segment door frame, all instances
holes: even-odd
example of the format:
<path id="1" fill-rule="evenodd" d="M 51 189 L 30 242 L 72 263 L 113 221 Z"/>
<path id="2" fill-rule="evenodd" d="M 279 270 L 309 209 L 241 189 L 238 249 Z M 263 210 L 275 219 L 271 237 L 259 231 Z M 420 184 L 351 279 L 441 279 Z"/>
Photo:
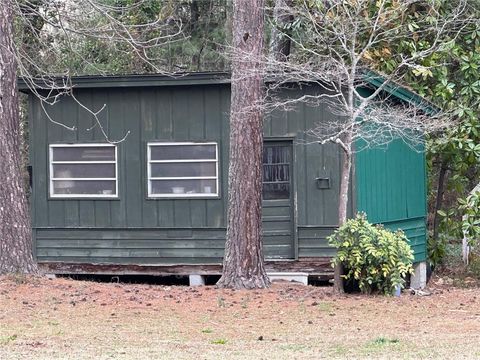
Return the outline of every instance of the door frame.
<path id="1" fill-rule="evenodd" d="M 298 241 L 298 231 L 297 220 L 298 216 L 297 201 L 297 190 L 296 192 L 297 176 L 296 167 L 297 155 L 295 143 L 296 137 L 292 136 L 278 137 L 264 136 L 263 141 L 264 144 L 269 143 L 284 143 L 289 145 L 291 149 L 292 158 L 291 167 L 292 174 L 291 179 L 291 189 L 290 200 L 292 203 L 292 224 L 293 246 L 293 258 L 287 259 L 265 259 L 265 261 L 297 261 L 298 259 L 299 248 Z M 263 182 L 263 171 L 262 173 L 262 184 Z M 262 203 L 263 201 L 263 194 L 262 196 Z"/>

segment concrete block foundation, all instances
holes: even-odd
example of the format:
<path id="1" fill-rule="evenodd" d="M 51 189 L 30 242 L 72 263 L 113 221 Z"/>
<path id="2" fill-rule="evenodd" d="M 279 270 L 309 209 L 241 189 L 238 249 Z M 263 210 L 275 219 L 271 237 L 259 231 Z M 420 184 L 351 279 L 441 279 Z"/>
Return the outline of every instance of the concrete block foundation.
<path id="1" fill-rule="evenodd" d="M 205 276 L 201 275 L 189 275 L 189 285 L 192 286 L 204 286 L 205 284 Z"/>
<path id="2" fill-rule="evenodd" d="M 416 263 L 412 266 L 414 266 L 414 274 L 411 275 L 410 283 L 410 287 L 414 289 L 423 289 L 426 287 L 427 281 L 427 267 L 426 260 L 422 262 Z"/>

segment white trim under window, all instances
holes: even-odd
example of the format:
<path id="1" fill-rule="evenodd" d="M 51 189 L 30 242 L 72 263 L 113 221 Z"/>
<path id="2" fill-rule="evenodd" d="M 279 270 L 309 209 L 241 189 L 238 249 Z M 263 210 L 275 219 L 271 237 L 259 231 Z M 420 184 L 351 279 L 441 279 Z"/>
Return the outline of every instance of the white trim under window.
<path id="1" fill-rule="evenodd" d="M 118 163 L 117 146 L 112 144 L 98 143 L 79 143 L 75 144 L 49 144 L 49 192 L 51 198 L 118 198 Z"/>
<path id="2" fill-rule="evenodd" d="M 215 142 L 149 142 L 147 145 L 147 185 L 149 198 L 200 198 L 219 197 L 218 157 L 218 144 Z"/>

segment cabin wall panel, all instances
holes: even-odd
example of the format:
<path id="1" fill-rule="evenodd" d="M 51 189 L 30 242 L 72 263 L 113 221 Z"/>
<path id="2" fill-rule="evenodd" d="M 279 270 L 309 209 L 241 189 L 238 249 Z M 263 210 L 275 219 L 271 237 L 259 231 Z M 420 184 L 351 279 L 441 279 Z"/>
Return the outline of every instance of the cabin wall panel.
<path id="1" fill-rule="evenodd" d="M 174 86 L 151 88 L 97 88 L 77 90 L 76 97 L 84 106 L 94 111 L 103 110 L 97 115 L 101 124 L 96 124 L 94 116 L 69 98 L 62 99 L 58 105 L 49 109 L 49 114 L 69 126 L 75 126 L 78 130 L 70 131 L 49 121 L 43 113 L 37 100 L 32 99 L 33 121 L 32 155 L 34 170 L 34 194 L 32 198 L 33 227 L 36 235 L 38 261 L 133 263 L 220 263 L 225 237 L 228 177 L 230 93 L 228 85 L 210 86 Z M 265 117 L 265 138 L 285 139 L 292 142 L 296 161 L 293 165 L 296 214 L 292 236 L 298 236 L 298 253 L 299 257 L 330 256 L 332 252 L 325 239 L 336 227 L 341 156 L 338 146 L 334 144 L 320 145 L 312 143 L 305 133 L 319 121 L 333 121 L 325 107 L 314 108 L 300 103 L 292 111 L 274 113 Z M 220 196 L 214 199 L 147 199 L 147 143 L 151 141 L 213 141 L 218 143 L 219 155 Z M 48 145 L 52 143 L 96 142 L 118 141 L 124 138 L 118 145 L 118 199 L 108 200 L 73 199 L 48 199 Z M 316 178 L 326 173 L 330 178 L 330 189 L 317 189 Z M 266 239 L 266 252 L 275 257 L 276 244 L 272 244 Z M 292 92 L 311 91 L 315 89 L 292 90 Z M 108 141 L 102 133 L 102 128 L 108 136 Z M 151 253 L 147 253 L 147 247 L 151 247 Z"/>

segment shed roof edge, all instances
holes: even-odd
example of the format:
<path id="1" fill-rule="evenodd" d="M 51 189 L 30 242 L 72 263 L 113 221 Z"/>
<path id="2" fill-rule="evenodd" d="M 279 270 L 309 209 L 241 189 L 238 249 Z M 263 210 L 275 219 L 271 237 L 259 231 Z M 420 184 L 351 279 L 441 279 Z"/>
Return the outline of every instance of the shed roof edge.
<path id="1" fill-rule="evenodd" d="M 39 90 L 44 89 L 49 91 L 52 87 L 48 84 L 56 83 L 60 86 L 64 86 L 64 84 L 71 84 L 73 88 L 91 88 L 128 87 L 173 86 L 198 85 L 221 84 L 226 84 L 230 83 L 230 73 L 226 72 L 199 72 L 195 73 L 180 73 L 167 75 L 163 74 L 100 75 L 76 76 L 69 78 L 65 77 L 35 78 L 31 83 L 27 83 L 21 76 L 18 80 L 18 87 L 21 92 L 29 92 L 30 86 L 34 85 Z"/>

